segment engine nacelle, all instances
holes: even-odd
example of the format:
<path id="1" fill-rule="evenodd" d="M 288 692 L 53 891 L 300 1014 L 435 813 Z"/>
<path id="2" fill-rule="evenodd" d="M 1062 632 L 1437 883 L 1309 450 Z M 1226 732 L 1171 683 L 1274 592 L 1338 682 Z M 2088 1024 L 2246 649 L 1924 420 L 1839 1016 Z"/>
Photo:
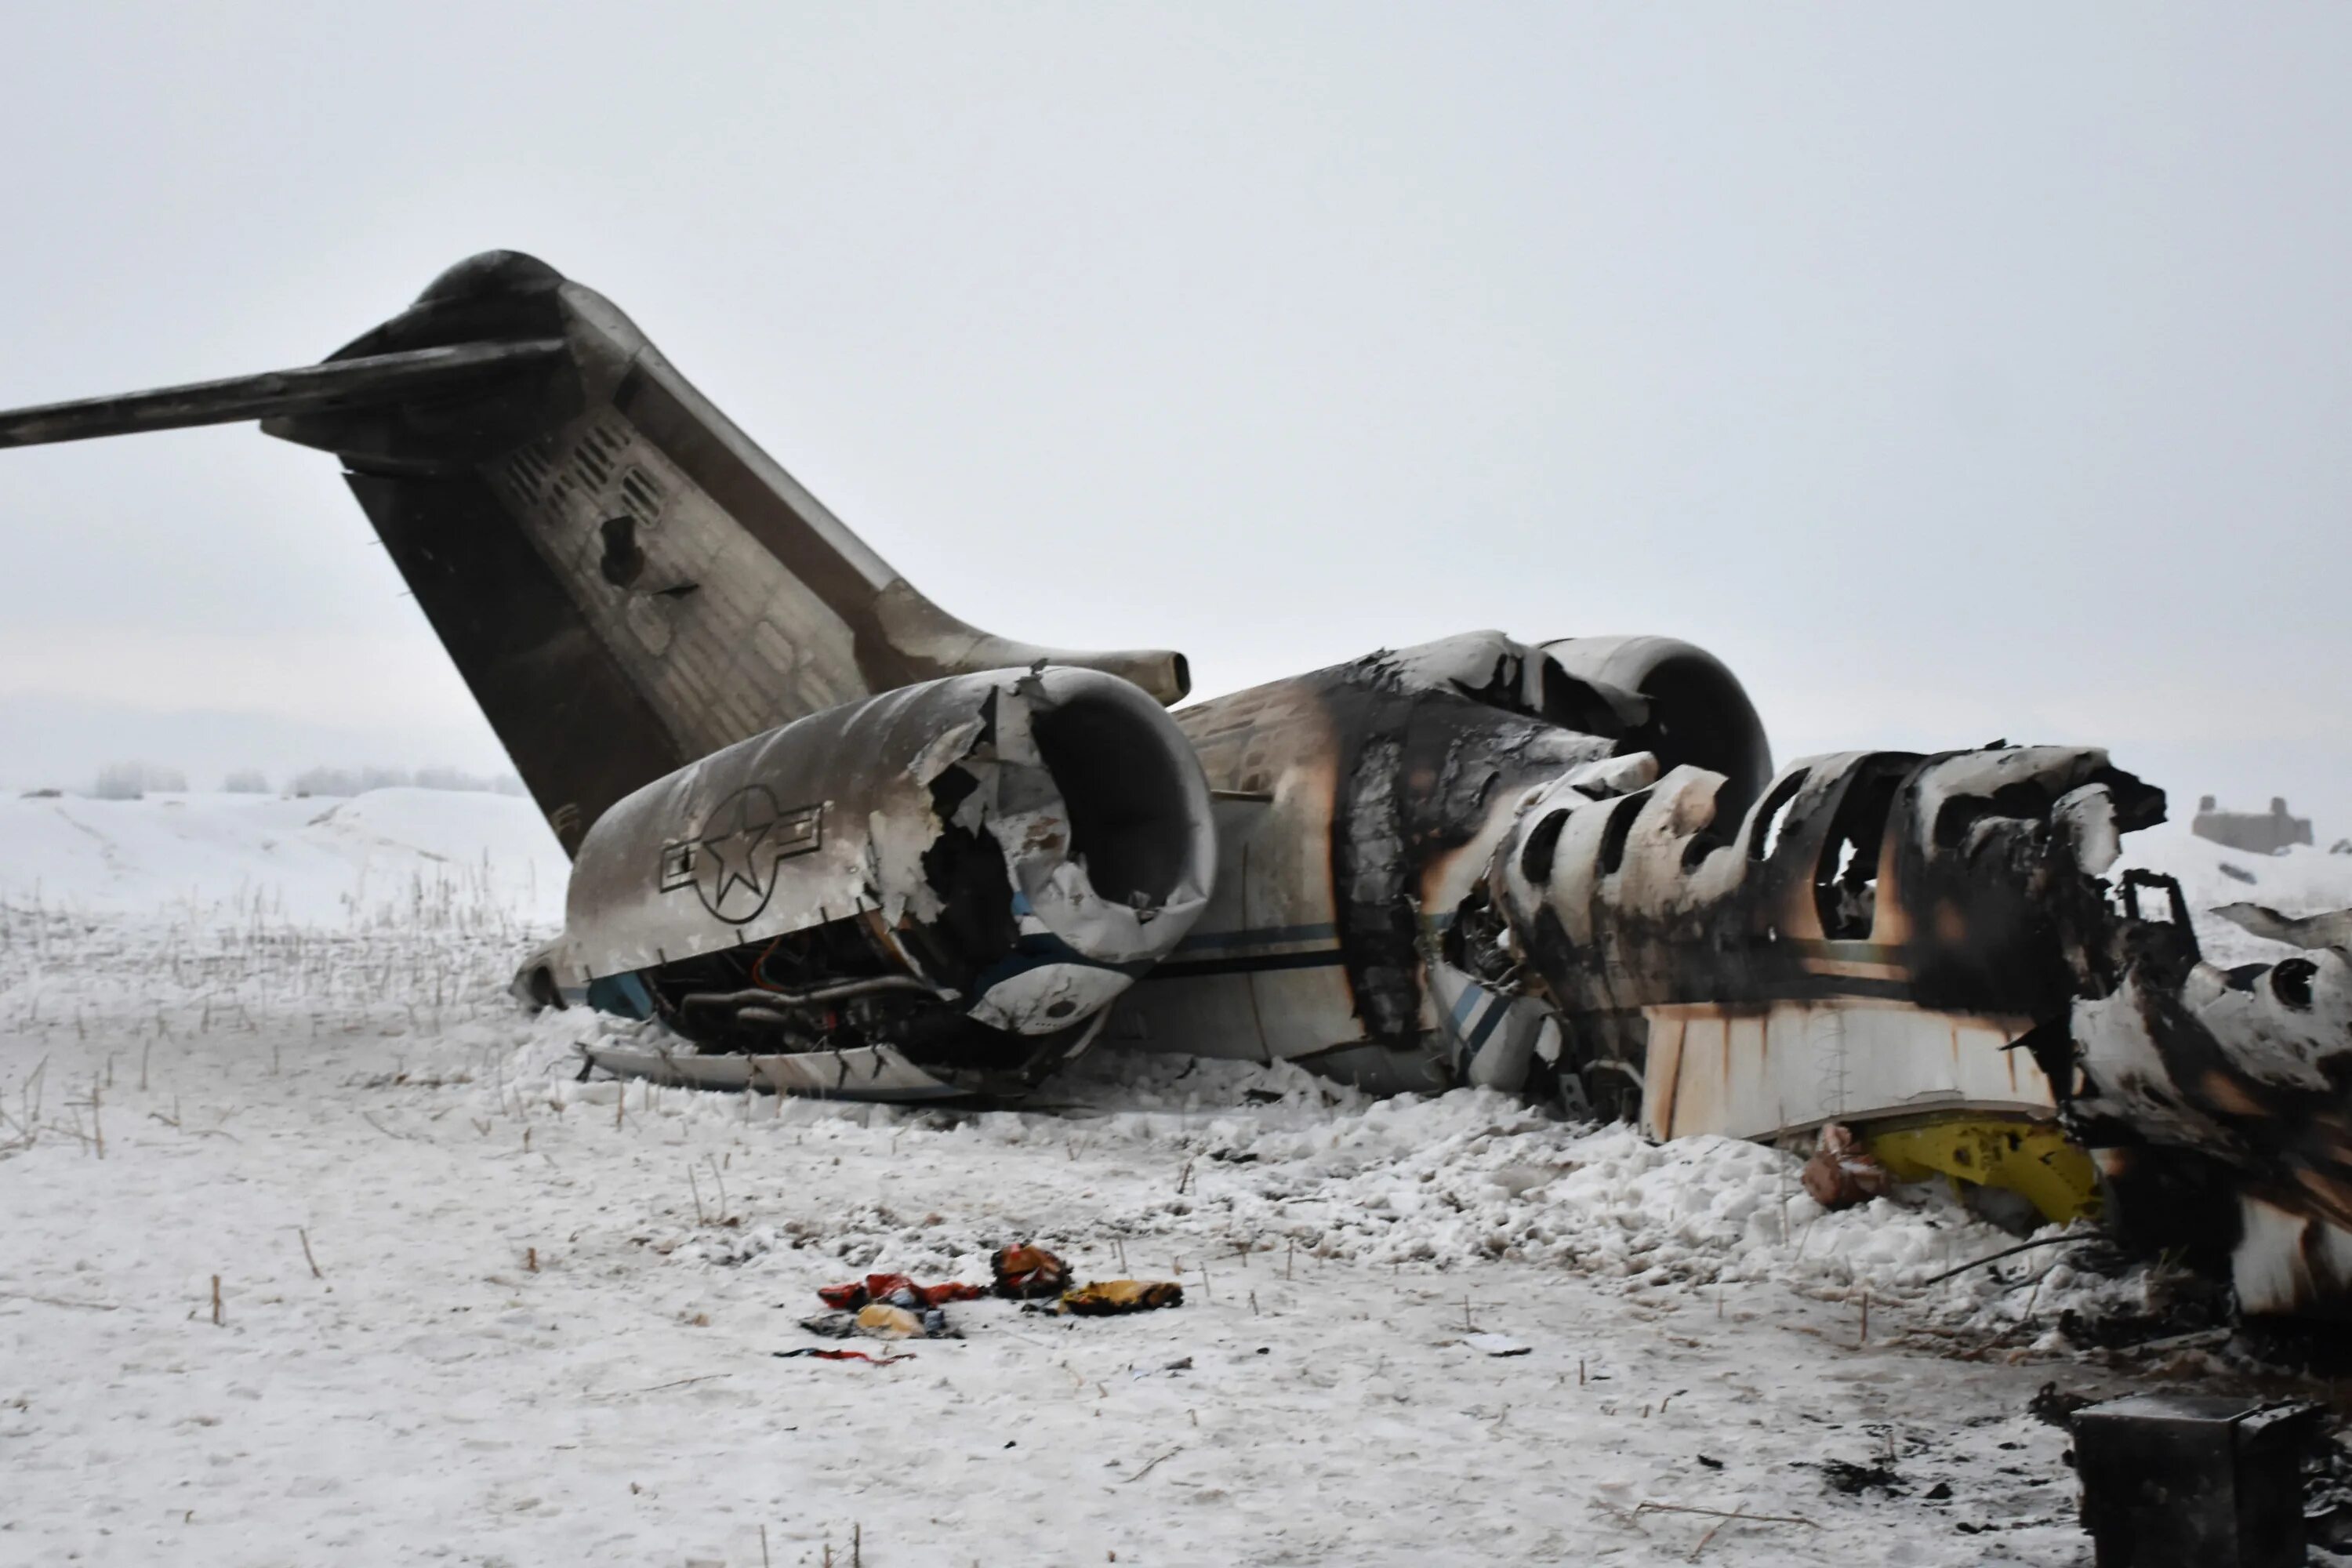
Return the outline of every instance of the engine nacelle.
<path id="1" fill-rule="evenodd" d="M 1774 773 L 1763 723 L 1736 675 L 1715 656 L 1691 644 L 1659 635 L 1579 637 L 1543 644 L 1543 652 L 1569 675 L 1605 691 L 1628 692 L 1640 699 L 1641 721 L 1628 724 L 1621 738 L 1621 752 L 1646 752 L 1658 759 L 1662 772 L 1687 763 L 1724 775 L 1726 782 L 1717 806 L 1727 819 L 1746 811 Z"/>
<path id="2" fill-rule="evenodd" d="M 718 752 L 622 799 L 590 827 L 575 858 L 564 933 L 526 973 L 535 990 L 666 1023 L 710 1051 L 831 1054 L 902 1085 L 908 1069 L 956 1092 L 1017 1091 L 1091 1040 L 1111 1000 L 1181 941 L 1209 899 L 1216 854 L 1208 789 L 1195 754 L 1159 704 L 1130 682 L 1097 670 L 1050 668 L 981 672 L 905 688 L 815 714 Z M 858 1089 L 845 1068 L 840 1093 Z"/>

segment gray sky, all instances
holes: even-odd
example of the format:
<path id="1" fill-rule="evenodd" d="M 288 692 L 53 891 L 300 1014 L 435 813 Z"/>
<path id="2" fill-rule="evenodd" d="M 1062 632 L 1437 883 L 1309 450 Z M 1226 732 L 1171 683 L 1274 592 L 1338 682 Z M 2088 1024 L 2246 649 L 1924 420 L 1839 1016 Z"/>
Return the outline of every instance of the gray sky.
<path id="1" fill-rule="evenodd" d="M 1184 647 L 1204 693 L 1478 626 L 1530 637 L 1657 630 L 1706 644 L 1743 673 L 1782 756 L 1835 746 L 2097 741 L 2177 795 L 2291 796 L 2331 837 L 2352 832 L 2346 521 L 2352 512 L 2352 6 L 542 6 L 402 4 L 19 7 L 0 75 L 7 244 L 0 248 L 0 405 L 307 363 L 399 308 L 450 260 L 497 245 L 530 250 L 616 299 L 706 391 L 927 593 L 988 628 L 1051 644 Z M 1 454 L 0 783 L 77 782 L 116 755 L 218 768 L 373 760 L 500 767 L 499 753 L 325 457 L 230 427 Z"/>

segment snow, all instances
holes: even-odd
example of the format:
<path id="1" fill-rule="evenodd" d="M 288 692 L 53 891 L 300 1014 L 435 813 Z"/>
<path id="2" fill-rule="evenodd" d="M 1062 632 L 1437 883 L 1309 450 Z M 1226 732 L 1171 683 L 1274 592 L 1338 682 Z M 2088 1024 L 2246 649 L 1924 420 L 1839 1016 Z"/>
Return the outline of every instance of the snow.
<path id="1" fill-rule="evenodd" d="M 301 923 L 395 918 L 418 898 L 488 900 L 520 919 L 560 923 L 568 863 L 531 801 L 486 793 L 398 788 L 343 799 L 194 793 L 116 802 L 69 795 L 0 798 L 0 896 L 16 902 L 105 913 L 144 913 L 173 908 L 218 919 L 233 911 Z"/>
<path id="2" fill-rule="evenodd" d="M 2296 846 L 2273 856 L 2231 849 L 2191 835 L 2186 822 L 2170 822 L 2123 837 L 2124 853 L 2110 879 L 2134 866 L 2179 878 L 2201 945 L 2209 960 L 2224 966 L 2251 963 L 2272 963 L 2295 955 L 2297 949 L 2252 935 L 2234 923 L 2209 913 L 2215 907 L 2242 902 L 2258 903 L 2289 915 L 2304 915 L 2352 907 L 2352 853 L 2334 854 L 2323 847 Z"/>
<path id="3" fill-rule="evenodd" d="M 574 1081 L 576 1043 L 628 1027 L 576 1012 L 523 1017 L 502 991 L 518 957 L 560 913 L 562 859 L 524 802 L 402 790 L 337 803 L 234 796 L 0 802 L 0 1563 L 2087 1563 L 2062 1433 L 2024 1414 L 2042 1383 L 2097 1395 L 2126 1386 L 2050 1334 L 2058 1308 L 2137 1291 L 2033 1254 L 1931 1285 L 1933 1274 L 2011 1244 L 1931 1187 L 1833 1215 L 1802 1196 L 1790 1156 L 1720 1139 L 1650 1146 L 1623 1128 L 1566 1125 L 1486 1090 L 1376 1101 L 1283 1068 L 1097 1054 L 1020 1112 L 913 1111 Z M 950 1308 L 963 1340 L 915 1342 L 889 1366 L 773 1357 L 805 1343 L 817 1286 L 878 1268 L 982 1281 L 993 1247 L 1026 1238 L 1060 1251 L 1084 1278 L 1181 1278 L 1183 1306 L 1124 1319 L 1056 1320 L 991 1300 Z M 1903 1494 L 1835 1489 L 1822 1466 L 1892 1457 Z M 2310 891 L 2334 871 L 2287 857 L 2252 868 Z M 2210 874 L 2221 900 L 2270 891 Z"/>

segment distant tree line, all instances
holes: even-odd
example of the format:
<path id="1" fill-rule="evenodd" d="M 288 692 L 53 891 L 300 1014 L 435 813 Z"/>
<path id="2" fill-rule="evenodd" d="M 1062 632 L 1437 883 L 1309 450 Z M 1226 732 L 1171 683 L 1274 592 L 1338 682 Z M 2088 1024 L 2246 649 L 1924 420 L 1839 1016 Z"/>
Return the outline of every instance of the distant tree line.
<path id="1" fill-rule="evenodd" d="M 298 795 L 350 796 L 382 788 L 413 787 L 432 790 L 488 792 L 510 795 L 524 794 L 520 781 L 512 774 L 479 775 L 451 767 L 429 766 L 413 771 L 378 764 L 354 768 L 314 767 L 294 775 L 287 784 L 287 792 Z"/>
<path id="2" fill-rule="evenodd" d="M 296 773 L 285 784 L 285 793 L 296 796 L 347 797 L 383 788 L 411 787 L 432 790 L 488 792 L 518 795 L 525 793 L 520 779 L 511 774 L 482 775 L 446 766 L 429 766 L 414 770 L 381 765 L 339 768 L 321 765 Z M 149 794 L 185 793 L 189 787 L 186 774 L 179 770 L 146 763 L 121 762 L 100 768 L 87 794 L 103 800 L 138 800 Z M 240 768 L 227 773 L 221 787 L 226 793 L 247 795 L 271 794 L 271 783 L 262 769 Z"/>
<path id="3" fill-rule="evenodd" d="M 185 774 L 174 769 L 133 761 L 110 764 L 99 770 L 89 793 L 95 798 L 110 800 L 137 800 L 149 792 L 163 793 L 184 792 L 188 786 Z"/>

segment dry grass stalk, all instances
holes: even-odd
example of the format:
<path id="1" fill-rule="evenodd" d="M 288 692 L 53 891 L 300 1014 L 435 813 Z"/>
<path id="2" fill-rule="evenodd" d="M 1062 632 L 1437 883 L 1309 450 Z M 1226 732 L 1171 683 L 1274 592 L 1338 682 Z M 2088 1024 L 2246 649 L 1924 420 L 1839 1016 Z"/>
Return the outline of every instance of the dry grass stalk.
<path id="1" fill-rule="evenodd" d="M 1704 1516 L 1727 1521 L 1735 1521 L 1790 1525 L 1814 1529 L 1822 1528 L 1814 1521 L 1799 1516 L 1773 1516 L 1754 1514 L 1738 1510 L 1727 1510 L 1694 1506 L 1644 1500 L 1633 1510 L 1635 1515 L 1646 1512 L 1674 1512 Z"/>
<path id="2" fill-rule="evenodd" d="M 1181 1451 L 1181 1447 L 1162 1453 L 1128 1477 L 1124 1478 L 1118 1484 L 1125 1485 L 1139 1479 L 1160 1463 Z"/>

